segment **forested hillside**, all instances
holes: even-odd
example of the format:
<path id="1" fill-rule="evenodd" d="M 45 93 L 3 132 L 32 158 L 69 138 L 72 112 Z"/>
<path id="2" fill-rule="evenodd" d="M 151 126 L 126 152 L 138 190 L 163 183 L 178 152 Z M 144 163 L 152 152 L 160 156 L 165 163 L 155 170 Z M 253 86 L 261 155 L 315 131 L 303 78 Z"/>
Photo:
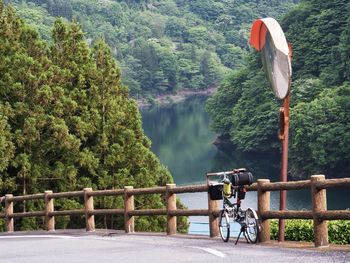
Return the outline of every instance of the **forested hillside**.
<path id="1" fill-rule="evenodd" d="M 91 40 L 101 36 L 112 48 L 112 55 L 120 61 L 122 72 L 122 82 L 129 87 L 131 95 L 138 97 L 152 97 L 159 94 L 172 93 L 179 89 L 185 88 L 196 90 L 217 86 L 232 69 L 239 69 L 246 64 L 244 58 L 248 49 L 248 37 L 250 26 L 253 20 L 259 17 L 272 16 L 278 18 L 289 10 L 296 0 L 172 0 L 117 0 L 26 0 L 12 0 L 20 16 L 36 27 L 45 39 L 50 39 L 50 29 L 56 17 L 63 17 L 70 20 L 74 17 L 78 20 L 86 34 L 87 38 Z"/>
<path id="2" fill-rule="evenodd" d="M 88 186 L 97 189 L 122 188 L 126 185 L 132 185 L 137 188 L 163 185 L 173 181 L 166 168 L 161 165 L 158 159 L 150 150 L 150 141 L 143 133 L 139 111 L 135 101 L 128 98 L 128 90 L 121 84 L 120 71 L 112 55 L 109 47 L 101 40 L 94 41 L 90 49 L 77 22 L 68 24 L 59 19 L 55 22 L 52 34 L 52 41 L 49 45 L 42 41 L 35 30 L 21 21 L 17 16 L 13 8 L 4 6 L 0 0 L 0 168 L 0 196 L 9 193 L 16 195 L 38 193 L 49 189 L 55 192 L 78 190 Z M 161 230 L 165 225 L 165 217 L 139 218 L 136 225 L 140 230 Z M 165 204 L 159 195 L 138 197 L 136 201 L 137 207 L 163 208 Z M 123 198 L 97 198 L 95 205 L 99 207 L 123 207 Z M 80 200 L 68 199 L 60 199 L 55 202 L 56 209 L 68 209 L 80 208 Z M 117 227 L 123 224 L 122 218 L 98 218 L 98 227 Z M 15 211 L 42 210 L 44 203 L 28 201 L 22 206 L 16 205 Z M 76 227 L 81 224 L 82 220 L 75 221 L 65 217 L 58 217 L 57 228 Z M 42 226 L 41 218 L 27 218 L 21 224 L 23 230 Z M 181 225 L 183 231 L 187 226 Z"/>
<path id="3" fill-rule="evenodd" d="M 321 173 L 330 176 L 349 176 L 350 170 L 350 74 L 350 3 L 346 0 L 335 0 L 323 2 L 316 0 L 302 0 L 299 5 L 280 20 L 287 37 L 293 48 L 293 73 L 290 146 L 290 170 L 294 176 L 307 176 Z M 229 137 L 234 147 L 247 152 L 276 152 L 279 148 L 277 133 L 279 126 L 278 108 L 281 104 L 274 100 L 272 92 L 266 81 L 261 64 L 260 54 L 251 51 L 247 66 L 229 76 L 220 87 L 218 91 L 208 102 L 207 108 L 213 120 L 212 126 L 216 132 Z"/>

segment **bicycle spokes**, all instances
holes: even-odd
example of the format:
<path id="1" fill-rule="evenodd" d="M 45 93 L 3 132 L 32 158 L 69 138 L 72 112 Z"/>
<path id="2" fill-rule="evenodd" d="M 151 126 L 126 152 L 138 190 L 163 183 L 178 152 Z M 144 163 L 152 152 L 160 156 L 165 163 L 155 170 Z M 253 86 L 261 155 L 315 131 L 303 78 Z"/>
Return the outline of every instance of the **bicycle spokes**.
<path id="1" fill-rule="evenodd" d="M 222 210 L 220 214 L 219 221 L 219 227 L 220 235 L 223 241 L 226 242 L 229 240 L 230 234 L 230 223 L 229 216 L 226 210 Z"/>
<path id="2" fill-rule="evenodd" d="M 256 243 L 258 239 L 259 231 L 259 225 L 258 218 L 255 212 L 255 211 L 250 208 L 249 207 L 246 211 L 246 216 L 245 214 L 246 222 L 246 231 L 245 231 L 247 239 L 250 243 Z"/>

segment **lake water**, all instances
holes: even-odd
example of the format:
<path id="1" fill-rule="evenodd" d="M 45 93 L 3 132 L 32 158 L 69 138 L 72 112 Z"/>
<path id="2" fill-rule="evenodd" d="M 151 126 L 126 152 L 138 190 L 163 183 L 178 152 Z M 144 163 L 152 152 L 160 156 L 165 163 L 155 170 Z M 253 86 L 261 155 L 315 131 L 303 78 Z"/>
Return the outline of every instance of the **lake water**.
<path id="1" fill-rule="evenodd" d="M 215 139 L 216 135 L 209 127 L 210 120 L 205 110 L 206 97 L 192 97 L 184 102 L 174 105 L 141 109 L 143 127 L 146 134 L 152 141 L 152 150 L 160 159 L 162 163 L 168 167 L 173 176 L 174 180 L 177 185 L 199 184 L 205 183 L 205 173 L 210 172 L 223 171 L 235 168 L 246 167 L 253 173 L 255 179 L 265 178 L 274 181 L 278 181 L 279 177 L 280 161 L 278 156 L 272 156 L 252 154 L 242 154 L 238 152 L 233 152 L 229 154 L 218 150 L 212 143 Z M 300 190 L 287 192 L 287 209 L 294 210 L 311 209 L 311 195 L 309 190 Z M 350 208 L 350 190 L 327 190 L 328 205 L 328 209 L 345 209 Z M 194 209 L 207 208 L 207 195 L 204 193 L 196 193 L 194 194 L 184 194 L 178 195 L 186 206 Z M 208 217 L 190 217 L 190 233 L 203 233 L 207 232 Z M 257 206 L 257 200 L 256 192 L 247 193 L 247 194 L 242 206 L 256 208 Z M 279 205 L 279 196 L 278 192 L 271 192 L 271 209 L 278 209 Z"/>

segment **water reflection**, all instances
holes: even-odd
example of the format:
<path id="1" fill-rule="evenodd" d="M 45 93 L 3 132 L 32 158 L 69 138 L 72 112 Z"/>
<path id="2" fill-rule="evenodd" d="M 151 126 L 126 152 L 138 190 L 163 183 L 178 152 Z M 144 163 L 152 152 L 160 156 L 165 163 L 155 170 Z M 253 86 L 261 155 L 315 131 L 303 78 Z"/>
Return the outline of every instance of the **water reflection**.
<path id="1" fill-rule="evenodd" d="M 205 98 L 198 97 L 179 104 L 165 107 L 157 107 L 142 110 L 143 127 L 145 132 L 152 141 L 152 149 L 158 156 L 162 162 L 168 167 L 172 174 L 176 183 L 182 185 L 197 182 L 204 182 L 204 174 L 208 171 L 212 170 L 212 162 L 217 152 L 216 147 L 211 143 L 216 137 L 215 133 L 209 130 L 209 116 L 204 112 Z"/>
<path id="2" fill-rule="evenodd" d="M 209 171 L 219 171 L 242 167 L 246 167 L 253 173 L 255 180 L 261 178 L 266 178 L 272 181 L 278 181 L 279 177 L 279 169 L 280 165 L 279 156 L 252 154 L 242 154 L 237 152 L 227 153 L 218 150 L 212 143 L 216 139 L 216 134 L 211 131 L 209 127 L 209 118 L 205 111 L 205 97 L 195 97 L 182 103 L 165 107 L 157 107 L 141 110 L 143 121 L 143 127 L 147 135 L 153 142 L 152 149 L 160 159 L 170 170 L 177 185 L 182 185 L 205 182 L 205 173 Z M 309 190 L 300 190 L 298 191 L 289 191 L 287 195 L 287 209 L 291 210 L 298 209 L 311 209 L 311 195 Z M 328 209 L 345 209 L 350 207 L 349 196 L 350 198 L 349 190 L 327 190 L 328 204 Z M 201 208 L 206 207 L 207 203 L 206 195 L 202 193 L 197 195 L 182 195 L 183 202 L 190 208 Z M 271 209 L 278 209 L 279 205 L 279 196 L 278 192 L 271 192 Z M 244 205 L 256 208 L 256 194 L 248 194 Z"/>

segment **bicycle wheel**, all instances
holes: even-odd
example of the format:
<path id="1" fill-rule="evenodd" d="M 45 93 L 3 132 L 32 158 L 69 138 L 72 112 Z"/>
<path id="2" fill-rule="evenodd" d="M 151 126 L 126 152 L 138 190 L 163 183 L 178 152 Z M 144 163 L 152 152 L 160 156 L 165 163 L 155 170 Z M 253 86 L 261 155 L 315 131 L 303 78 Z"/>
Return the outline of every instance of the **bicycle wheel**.
<path id="1" fill-rule="evenodd" d="M 226 242 L 229 240 L 230 234 L 230 223 L 228 213 L 224 210 L 222 210 L 219 217 L 219 227 L 220 235 L 223 241 Z"/>
<path id="2" fill-rule="evenodd" d="M 248 208 L 245 213 L 245 217 L 246 229 L 245 233 L 248 241 L 250 242 L 248 243 L 256 243 L 259 237 L 259 235 L 260 229 L 257 215 L 255 211 L 250 208 Z"/>

